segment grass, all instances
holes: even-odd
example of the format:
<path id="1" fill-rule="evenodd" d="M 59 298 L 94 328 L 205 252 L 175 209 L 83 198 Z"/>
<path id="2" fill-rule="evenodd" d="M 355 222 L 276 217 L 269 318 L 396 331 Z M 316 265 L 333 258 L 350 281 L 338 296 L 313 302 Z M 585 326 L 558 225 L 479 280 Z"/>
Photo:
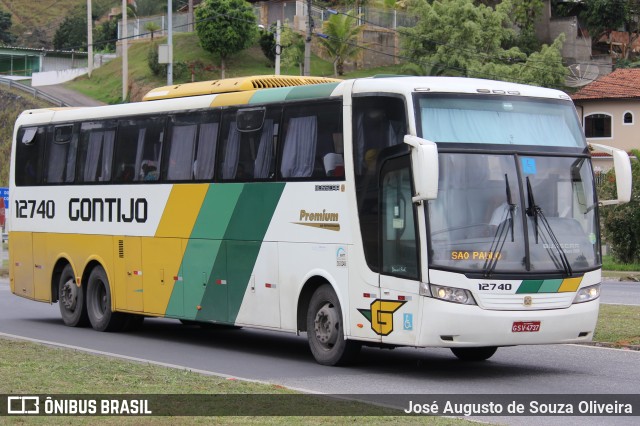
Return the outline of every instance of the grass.
<path id="1" fill-rule="evenodd" d="M 68 87 L 91 97 L 110 104 L 120 103 L 122 94 L 122 58 L 116 58 L 93 72 L 91 79 L 87 77 L 81 77 L 67 84 Z M 148 65 L 147 56 L 152 45 L 150 41 L 138 41 L 130 44 L 128 57 L 129 93 L 131 101 L 139 101 L 143 95 L 153 88 L 166 85 L 166 77 L 154 76 Z M 174 63 L 193 63 L 197 61 L 207 66 L 206 70 L 196 67 L 195 81 L 215 80 L 221 78 L 219 67 L 220 61 L 218 57 L 199 47 L 197 35 L 193 33 L 179 33 L 174 35 Z M 254 75 L 274 74 L 274 70 L 258 46 L 254 46 L 233 56 L 226 61 L 226 78 Z M 333 76 L 333 64 L 312 54 L 310 75 L 329 77 Z M 344 78 L 369 76 L 377 74 L 400 74 L 401 65 L 394 66 L 355 71 L 345 74 Z M 191 82 L 191 74 L 188 70 L 183 76 L 174 76 L 174 83 Z M 299 67 L 283 67 L 280 74 L 300 75 Z M 166 43 L 166 38 L 157 38 L 154 43 L 159 44 Z"/>
<path id="2" fill-rule="evenodd" d="M 611 255 L 604 255 L 603 258 L 603 270 L 610 271 L 640 271 L 640 264 L 636 263 L 625 264 L 617 262 Z"/>
<path id="3" fill-rule="evenodd" d="M 0 394 L 104 394 L 122 394 L 124 389 L 127 394 L 246 394 L 252 398 L 260 394 L 299 394 L 281 386 L 232 380 L 153 365 L 131 362 L 9 339 L 0 339 L 0 376 L 4 378 L 0 384 Z M 332 413 L 341 410 L 383 415 L 362 417 L 285 417 L 281 416 L 265 417 L 179 417 L 180 424 L 245 424 L 249 423 L 322 425 L 339 424 L 399 424 L 462 425 L 468 423 L 463 420 L 425 417 L 421 418 L 395 416 L 396 411 L 353 402 L 341 401 L 330 401 Z M 99 419 L 101 423 L 118 425 L 123 424 L 176 424 L 176 418 L 163 417 L 141 418 L 108 417 Z M 62 424 L 61 418 L 33 418 L 5 417 L 2 424 Z M 327 400 L 308 395 L 299 397 L 304 399 L 304 403 L 321 407 Z M 86 424 L 96 422 L 92 417 L 91 421 L 74 417 L 64 419 L 64 424 Z"/>
<path id="4" fill-rule="evenodd" d="M 640 307 L 636 306 L 610 305 L 601 305 L 598 321 L 593 341 L 610 343 L 616 346 L 621 346 L 640 345 Z"/>

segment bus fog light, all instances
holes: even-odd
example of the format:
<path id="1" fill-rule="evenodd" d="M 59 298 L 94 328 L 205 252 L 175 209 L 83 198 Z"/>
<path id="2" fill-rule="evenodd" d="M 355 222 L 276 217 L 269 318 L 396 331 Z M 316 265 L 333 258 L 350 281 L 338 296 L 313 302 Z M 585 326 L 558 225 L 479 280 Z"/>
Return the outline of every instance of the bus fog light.
<path id="1" fill-rule="evenodd" d="M 573 304 L 581 303 L 597 299 L 600 294 L 600 284 L 590 286 L 579 289 L 574 299 Z"/>
<path id="2" fill-rule="evenodd" d="M 436 285 L 432 284 L 431 287 L 431 293 L 433 297 L 439 299 L 455 303 L 471 305 L 475 305 L 476 303 L 472 295 L 468 290 L 459 288 Z"/>

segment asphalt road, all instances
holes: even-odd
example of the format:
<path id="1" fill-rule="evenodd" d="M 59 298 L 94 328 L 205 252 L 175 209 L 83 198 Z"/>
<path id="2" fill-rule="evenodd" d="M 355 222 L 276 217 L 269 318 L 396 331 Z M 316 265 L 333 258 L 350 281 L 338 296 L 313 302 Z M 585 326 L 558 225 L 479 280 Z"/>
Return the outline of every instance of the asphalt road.
<path id="1" fill-rule="evenodd" d="M 601 289 L 601 303 L 610 304 L 640 305 L 640 283 L 636 282 L 616 281 L 603 281 Z"/>
<path id="2" fill-rule="evenodd" d="M 56 98 L 66 102 L 70 105 L 77 107 L 96 106 L 105 105 L 105 103 L 96 100 L 73 90 L 66 88 L 63 84 L 58 85 L 38 86 L 37 89 L 50 95 Z"/>

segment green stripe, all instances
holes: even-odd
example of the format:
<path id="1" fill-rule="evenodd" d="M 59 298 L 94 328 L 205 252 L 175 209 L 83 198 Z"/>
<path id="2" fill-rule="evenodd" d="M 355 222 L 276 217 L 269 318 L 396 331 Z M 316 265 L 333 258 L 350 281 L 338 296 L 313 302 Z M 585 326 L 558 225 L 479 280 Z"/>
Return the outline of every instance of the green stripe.
<path id="1" fill-rule="evenodd" d="M 241 192 L 225 230 L 222 243 L 214 263 L 211 267 L 211 274 L 200 303 L 202 309 L 197 312 L 196 319 L 204 321 L 209 320 L 231 323 L 235 322 L 260 250 L 261 245 L 285 186 L 285 183 L 253 183 L 251 184 L 228 184 L 220 186 L 237 186 L 241 188 Z M 226 279 L 227 285 L 216 284 L 216 279 Z M 207 210 L 203 208 L 200 215 L 207 215 Z"/>
<path id="2" fill-rule="evenodd" d="M 516 294 L 529 293 L 537 293 L 543 283 L 543 280 L 523 280 L 522 284 L 520 286 L 516 292 Z"/>
<path id="3" fill-rule="evenodd" d="M 329 97 L 332 93 L 339 83 L 326 83 L 328 84 L 323 84 L 303 86 L 297 86 L 292 88 L 290 93 L 286 96 L 286 101 L 303 99 L 324 98 Z"/>
<path id="4" fill-rule="evenodd" d="M 538 291 L 540 293 L 557 293 L 559 289 L 563 282 L 563 280 L 561 279 L 553 279 L 551 280 L 544 280 L 543 284 L 542 285 Z"/>
<path id="5" fill-rule="evenodd" d="M 290 87 L 283 88 L 277 88 L 271 89 L 259 90 L 250 98 L 249 104 L 254 104 L 274 102 L 284 101 L 290 92 L 292 88 Z"/>
<path id="6" fill-rule="evenodd" d="M 183 277 L 183 281 L 176 281 L 166 311 L 166 316 L 182 317 L 191 319 L 195 318 L 207 285 L 212 278 L 211 273 L 216 262 L 227 262 L 223 259 L 218 260 L 220 253 L 226 254 L 226 250 L 221 250 L 221 242 L 227 229 L 239 197 L 242 191 L 242 184 L 211 184 L 208 190 L 195 223 L 180 266 L 179 275 Z M 218 306 L 219 310 L 223 306 Z"/>

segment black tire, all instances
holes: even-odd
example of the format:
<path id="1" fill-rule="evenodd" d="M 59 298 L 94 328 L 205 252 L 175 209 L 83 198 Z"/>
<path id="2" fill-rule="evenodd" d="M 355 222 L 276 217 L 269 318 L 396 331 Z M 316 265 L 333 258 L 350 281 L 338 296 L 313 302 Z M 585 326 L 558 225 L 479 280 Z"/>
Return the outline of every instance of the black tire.
<path id="1" fill-rule="evenodd" d="M 104 270 L 101 266 L 96 266 L 91 272 L 88 281 L 86 295 L 87 313 L 91 324 L 94 329 L 98 331 L 120 331 L 126 324 L 127 315 L 119 313 L 112 312 L 111 305 L 112 299 L 108 279 Z"/>
<path id="2" fill-rule="evenodd" d="M 462 361 L 469 361 L 471 362 L 484 361 L 488 359 L 496 353 L 498 347 L 483 347 L 455 348 L 451 348 L 451 350 L 458 359 Z"/>
<path id="3" fill-rule="evenodd" d="M 58 299 L 61 316 L 65 325 L 72 327 L 82 327 L 89 324 L 86 307 L 84 289 L 77 286 L 74 273 L 71 265 L 66 265 L 61 274 L 58 285 Z"/>
<path id="4" fill-rule="evenodd" d="M 315 291 L 310 302 L 307 313 L 307 335 L 310 349 L 314 357 L 319 364 L 332 366 L 348 364 L 354 360 L 358 354 L 361 347 L 360 343 L 349 340 L 345 340 L 344 335 L 343 318 L 340 305 L 336 294 L 329 284 L 324 284 Z"/>

